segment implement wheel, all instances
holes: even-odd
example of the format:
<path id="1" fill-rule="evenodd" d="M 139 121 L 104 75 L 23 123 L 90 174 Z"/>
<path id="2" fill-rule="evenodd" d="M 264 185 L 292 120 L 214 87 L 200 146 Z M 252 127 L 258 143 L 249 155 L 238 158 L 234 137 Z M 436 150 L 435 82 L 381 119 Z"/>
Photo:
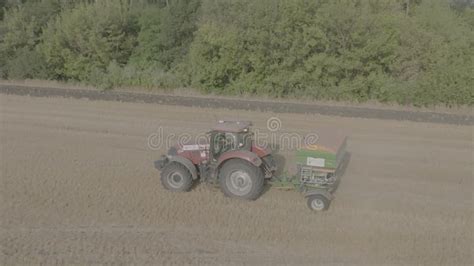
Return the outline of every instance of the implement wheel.
<path id="1" fill-rule="evenodd" d="M 321 194 L 316 194 L 307 197 L 307 205 L 311 210 L 316 211 L 324 211 L 328 209 L 330 204 L 330 200 L 325 196 Z"/>

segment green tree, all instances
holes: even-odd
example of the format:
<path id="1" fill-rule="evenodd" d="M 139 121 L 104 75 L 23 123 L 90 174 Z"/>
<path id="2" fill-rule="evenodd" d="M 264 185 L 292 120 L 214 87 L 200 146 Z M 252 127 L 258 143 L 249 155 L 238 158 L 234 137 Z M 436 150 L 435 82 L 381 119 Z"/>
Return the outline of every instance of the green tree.
<path id="1" fill-rule="evenodd" d="M 60 12 L 61 7 L 58 1 L 50 0 L 43 0 L 41 1 L 30 1 L 23 4 L 20 2 L 15 5 L 6 3 L 6 7 L 10 7 L 5 15 L 2 27 L 4 32 L 3 37 L 0 42 L 0 59 L 6 63 L 0 66 L 0 76 L 19 79 L 36 77 L 45 79 L 46 73 L 45 69 L 41 67 L 44 63 L 42 56 L 38 52 L 36 47 L 40 42 L 42 32 L 44 27 L 50 19 Z M 25 71 L 20 71 L 23 66 Z M 11 68 L 15 70 L 9 73 Z"/>
<path id="2" fill-rule="evenodd" d="M 108 65 L 113 61 L 120 65 L 126 65 L 136 43 L 136 35 L 138 30 L 136 18 L 132 14 L 129 3 L 123 1 L 106 0 L 95 2 L 91 4 L 80 4 L 72 9 L 62 12 L 60 16 L 46 27 L 42 39 L 41 51 L 45 55 L 48 67 L 54 71 L 54 79 L 72 79 L 87 82 L 94 71 L 105 71 Z"/>
<path id="3" fill-rule="evenodd" d="M 193 39 L 193 34 L 197 28 L 196 21 L 200 4 L 200 0 L 175 0 L 169 2 L 163 7 L 157 5 L 142 12 L 140 20 L 140 32 L 138 36 L 138 46 L 133 56 L 134 61 L 141 65 L 158 65 L 164 69 L 169 70 L 185 56 Z"/>
<path id="4" fill-rule="evenodd" d="M 411 1 L 409 14 L 396 2 L 384 1 L 228 1 L 204 1 L 199 27 L 189 54 L 188 81 L 194 86 L 212 92 L 266 94 L 281 97 L 292 96 L 337 99 L 395 101 L 420 105 L 432 104 L 441 102 L 450 105 L 455 103 L 472 104 L 472 27 L 469 31 L 467 15 L 457 16 L 445 1 Z"/>
<path id="5" fill-rule="evenodd" d="M 238 0 L 51 0 L 0 0 L 0 78 L 44 78 L 74 80 L 109 88 L 120 86 L 168 87 L 185 85 L 199 88 L 206 92 L 241 94 L 262 94 L 277 97 L 309 97 L 319 99 L 396 101 L 401 103 L 418 105 L 445 104 L 450 106 L 458 104 L 474 105 L 473 69 L 474 63 L 474 13 L 472 1 L 458 0 L 337 0 Z"/>
<path id="6" fill-rule="evenodd" d="M 371 14 L 376 7 L 356 2 L 298 1 L 252 1 L 244 2 L 222 1 L 217 5 L 210 0 L 203 8 L 205 12 L 190 53 L 192 84 L 212 90 L 228 90 L 239 93 L 263 93 L 277 96 L 300 95 L 310 94 L 315 97 L 368 99 L 372 94 L 369 76 L 373 79 L 384 78 L 390 70 L 390 64 L 393 60 L 396 43 L 396 32 L 391 25 L 391 17 L 388 12 L 375 15 Z M 360 81 L 358 86 L 346 87 L 355 81 Z"/>

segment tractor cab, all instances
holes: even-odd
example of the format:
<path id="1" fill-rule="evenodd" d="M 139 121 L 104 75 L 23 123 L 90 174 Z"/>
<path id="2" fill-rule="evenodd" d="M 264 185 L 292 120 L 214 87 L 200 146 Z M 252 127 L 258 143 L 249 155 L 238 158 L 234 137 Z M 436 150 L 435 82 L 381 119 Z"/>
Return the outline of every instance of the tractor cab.
<path id="1" fill-rule="evenodd" d="M 220 120 L 216 126 L 210 131 L 210 156 L 214 162 L 223 154 L 230 151 L 243 150 L 251 151 L 252 142 L 252 133 L 250 130 L 251 122 L 245 121 L 226 121 Z"/>

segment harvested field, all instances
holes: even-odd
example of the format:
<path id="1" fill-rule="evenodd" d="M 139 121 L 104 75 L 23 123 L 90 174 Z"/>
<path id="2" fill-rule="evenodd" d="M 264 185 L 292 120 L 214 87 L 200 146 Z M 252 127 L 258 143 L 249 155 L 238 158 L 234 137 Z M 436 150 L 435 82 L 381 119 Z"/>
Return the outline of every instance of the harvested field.
<path id="1" fill-rule="evenodd" d="M 1 103 L 0 145 L 1 193 L 0 207 L 1 239 L 0 265 L 37 264 L 177 264 L 254 265 L 273 264 L 444 265 L 472 265 L 473 241 L 473 126 L 326 116 L 315 114 L 293 114 L 159 105 L 153 104 L 5 95 L 0 93 Z M 208 130 L 218 117 L 253 120 L 256 128 L 265 132 L 267 120 L 274 115 L 282 121 L 282 132 L 309 133 L 320 129 L 341 131 L 349 135 L 348 148 L 351 159 L 329 211 L 318 214 L 310 213 L 299 193 L 270 189 L 256 202 L 244 202 L 225 198 L 219 189 L 200 184 L 187 194 L 174 194 L 163 189 L 153 163 L 166 149 L 153 150 L 148 147 L 148 137 L 162 129 L 165 137 L 175 134 L 189 133 L 193 136 Z M 290 151 L 282 150 L 287 166 L 294 160 Z"/>

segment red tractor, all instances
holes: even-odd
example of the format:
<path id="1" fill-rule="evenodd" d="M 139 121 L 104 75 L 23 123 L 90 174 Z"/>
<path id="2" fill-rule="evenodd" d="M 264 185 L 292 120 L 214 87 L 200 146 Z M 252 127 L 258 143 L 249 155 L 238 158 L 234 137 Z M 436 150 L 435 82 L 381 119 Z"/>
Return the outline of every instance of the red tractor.
<path id="1" fill-rule="evenodd" d="M 263 191 L 265 179 L 270 179 L 273 175 L 277 168 L 269 148 L 256 145 L 253 139 L 253 134 L 250 130 L 251 122 L 243 121 L 220 121 L 208 134 L 206 143 L 176 145 L 170 148 L 167 155 L 163 155 L 161 159 L 155 162 L 155 167 L 161 171 L 161 182 L 166 189 L 179 192 L 189 191 L 195 181 L 199 179 L 203 182 L 218 184 L 226 196 L 250 200 L 256 200 Z"/>

